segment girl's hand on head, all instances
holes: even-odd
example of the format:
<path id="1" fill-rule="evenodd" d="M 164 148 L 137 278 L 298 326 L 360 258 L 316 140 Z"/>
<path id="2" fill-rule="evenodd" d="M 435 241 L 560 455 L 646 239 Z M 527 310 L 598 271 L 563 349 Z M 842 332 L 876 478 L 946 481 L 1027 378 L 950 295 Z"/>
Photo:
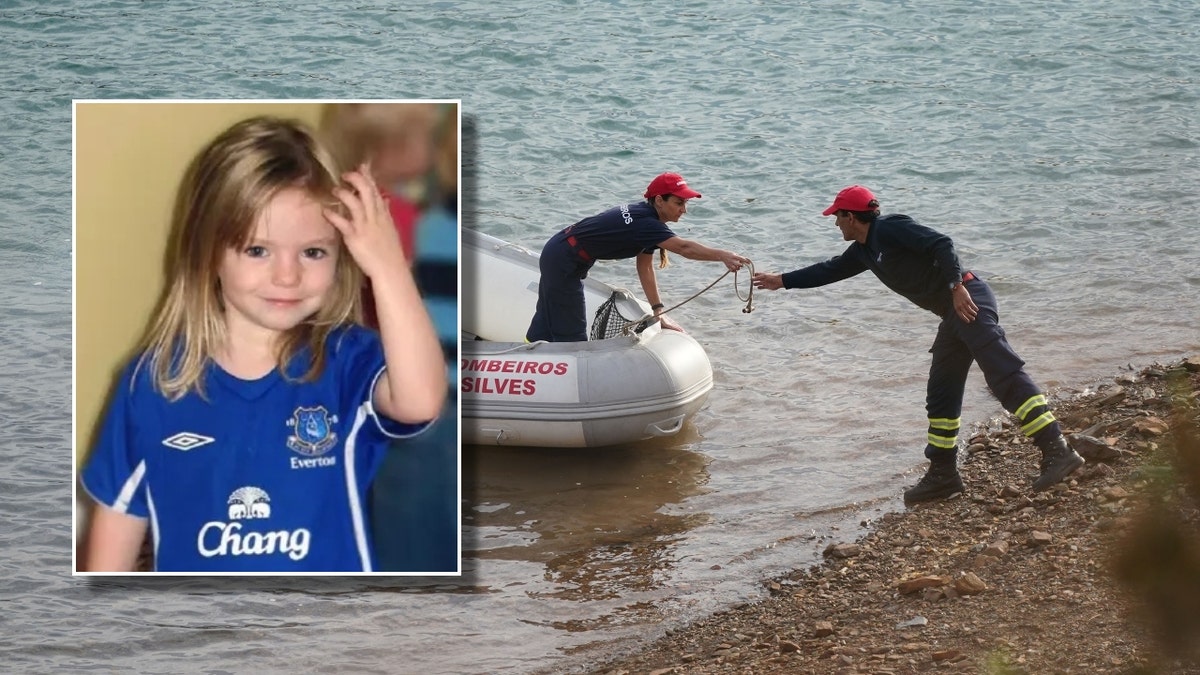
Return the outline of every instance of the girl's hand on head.
<path id="1" fill-rule="evenodd" d="M 365 165 L 343 175 L 346 185 L 335 188 L 334 195 L 345 207 L 345 214 L 327 207 L 324 211 L 326 218 L 342 234 L 348 250 L 368 278 L 407 264 L 398 233 L 391 218 L 387 204 L 371 176 L 369 168 Z"/>

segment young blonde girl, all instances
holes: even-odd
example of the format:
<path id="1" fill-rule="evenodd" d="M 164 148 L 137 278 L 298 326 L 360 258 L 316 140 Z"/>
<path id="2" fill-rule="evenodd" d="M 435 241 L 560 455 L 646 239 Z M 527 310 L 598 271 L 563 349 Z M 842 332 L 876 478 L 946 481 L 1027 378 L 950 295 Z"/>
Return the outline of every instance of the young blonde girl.
<path id="1" fill-rule="evenodd" d="M 262 116 L 234 124 L 205 147 L 192 162 L 177 195 L 169 253 L 167 286 L 139 353 L 123 371 L 80 481 L 98 504 L 85 548 L 88 571 L 132 571 L 149 527 L 157 571 L 232 572 L 374 571 L 376 565 L 365 506 L 366 495 L 391 438 L 420 434 L 440 410 L 447 389 L 441 351 L 380 192 L 366 167 L 340 175 L 332 158 L 300 122 Z M 378 305 L 379 333 L 360 326 L 363 275 L 370 279 Z"/>

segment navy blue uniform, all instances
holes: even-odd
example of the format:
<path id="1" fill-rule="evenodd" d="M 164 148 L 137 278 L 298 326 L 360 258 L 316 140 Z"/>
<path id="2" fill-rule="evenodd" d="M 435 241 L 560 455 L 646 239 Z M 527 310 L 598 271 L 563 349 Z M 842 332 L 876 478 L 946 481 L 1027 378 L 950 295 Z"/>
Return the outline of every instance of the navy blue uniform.
<path id="1" fill-rule="evenodd" d="M 203 374 L 205 397 L 191 391 L 172 403 L 154 389 L 150 364 L 136 369 L 136 358 L 124 371 L 103 422 L 98 443 L 81 474 L 82 485 L 96 501 L 119 512 L 150 519 L 156 571 L 239 572 L 372 571 L 377 568 L 365 508 L 366 495 L 391 440 L 422 432 L 429 424 L 401 424 L 376 415 L 371 403 L 373 387 L 385 368 L 382 346 L 376 333 L 356 326 L 334 331 L 326 346 L 327 363 L 320 377 L 310 382 L 288 381 L 276 370 L 255 381 L 239 380 L 212 363 Z M 302 377 L 311 360 L 305 349 L 288 364 L 289 376 Z"/>
<path id="2" fill-rule="evenodd" d="M 551 237 L 542 250 L 539 263 L 541 273 L 536 311 L 526 335 L 527 341 L 587 341 L 587 321 L 582 281 L 596 260 L 635 258 L 640 253 L 652 253 L 660 243 L 676 236 L 658 217 L 655 209 L 648 201 L 616 206 L 596 216 L 586 218 L 562 230 Z"/>
<path id="3" fill-rule="evenodd" d="M 1007 341 L 999 320 L 996 298 L 988 285 L 972 273 L 963 271 L 952 240 L 904 215 L 892 214 L 878 217 L 869 229 L 865 245 L 854 242 L 838 257 L 781 275 L 784 288 L 809 288 L 829 284 L 870 270 L 889 288 L 942 318 L 931 350 L 932 360 L 927 388 L 928 438 L 926 457 L 932 457 L 938 450 L 952 450 L 956 447 L 966 380 L 972 362 L 977 362 L 989 387 L 1003 406 L 1020 420 L 1023 432 L 1041 446 L 1057 438 L 1061 432 L 1044 396 L 1023 369 L 1024 364 Z M 954 311 L 950 288 L 961 279 L 966 279 L 965 286 L 980 312 L 972 323 L 964 323 Z"/>

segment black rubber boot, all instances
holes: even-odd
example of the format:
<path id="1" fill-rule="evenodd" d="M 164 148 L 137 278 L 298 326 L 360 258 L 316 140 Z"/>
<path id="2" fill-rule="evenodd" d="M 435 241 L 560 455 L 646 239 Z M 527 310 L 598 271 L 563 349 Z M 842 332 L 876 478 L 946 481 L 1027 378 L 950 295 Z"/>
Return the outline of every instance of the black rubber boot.
<path id="1" fill-rule="evenodd" d="M 927 472 L 917 484 L 904 492 L 904 504 L 910 505 L 922 502 L 943 499 L 957 493 L 963 492 L 965 488 L 957 469 L 956 456 L 955 451 L 939 451 L 930 458 L 930 465 Z"/>
<path id="2" fill-rule="evenodd" d="M 1033 489 L 1038 492 L 1043 491 L 1060 482 L 1085 463 L 1085 460 L 1068 445 L 1064 437 L 1060 435 L 1046 446 L 1042 448 L 1042 458 L 1040 462 L 1040 474 L 1033 484 Z"/>

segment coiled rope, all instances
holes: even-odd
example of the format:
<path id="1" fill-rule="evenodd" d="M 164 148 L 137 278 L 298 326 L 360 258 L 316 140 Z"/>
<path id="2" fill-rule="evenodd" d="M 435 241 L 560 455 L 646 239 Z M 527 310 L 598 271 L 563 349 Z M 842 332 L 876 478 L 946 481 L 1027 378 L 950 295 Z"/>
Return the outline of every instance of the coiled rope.
<path id="1" fill-rule="evenodd" d="M 641 333 L 659 317 L 668 313 L 686 304 L 714 287 L 723 279 L 730 274 L 731 270 L 726 270 L 726 272 L 700 291 L 656 315 L 645 317 L 636 323 L 635 333 Z M 749 291 L 744 298 L 738 286 L 738 269 L 732 272 L 734 276 L 734 290 L 739 300 L 744 301 L 747 305 L 742 309 L 742 313 L 751 313 L 753 309 L 753 283 L 749 283 Z M 745 265 L 752 277 L 754 273 L 754 264 L 748 261 Z"/>

